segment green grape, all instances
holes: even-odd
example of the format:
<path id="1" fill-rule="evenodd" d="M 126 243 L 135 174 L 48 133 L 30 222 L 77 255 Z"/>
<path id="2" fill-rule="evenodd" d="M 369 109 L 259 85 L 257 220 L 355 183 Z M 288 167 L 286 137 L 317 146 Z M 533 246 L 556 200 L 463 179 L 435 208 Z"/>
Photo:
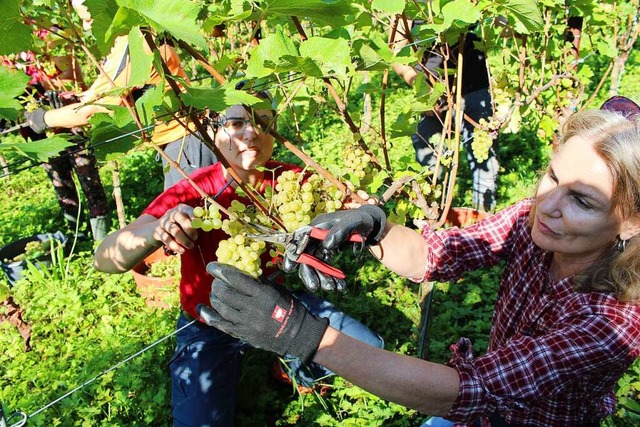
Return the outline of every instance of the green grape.
<path id="1" fill-rule="evenodd" d="M 207 207 L 205 203 L 205 207 L 199 206 L 194 207 L 193 212 L 194 217 L 191 222 L 192 227 L 196 229 L 201 229 L 206 232 L 216 229 L 220 229 L 223 224 L 221 218 L 221 214 L 218 207 L 212 204 Z"/>
<path id="2" fill-rule="evenodd" d="M 193 215 L 198 218 L 202 218 L 204 216 L 205 212 L 204 208 L 199 206 L 196 206 L 193 211 Z"/>

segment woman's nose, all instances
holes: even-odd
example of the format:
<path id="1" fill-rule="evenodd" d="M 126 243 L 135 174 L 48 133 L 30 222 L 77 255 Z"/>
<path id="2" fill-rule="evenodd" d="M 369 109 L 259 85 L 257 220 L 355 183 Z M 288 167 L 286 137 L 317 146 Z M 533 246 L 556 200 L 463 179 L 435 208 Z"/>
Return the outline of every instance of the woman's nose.
<path id="1" fill-rule="evenodd" d="M 563 191 L 561 187 L 557 187 L 548 191 L 538 196 L 538 201 L 537 205 L 540 212 L 548 216 L 559 216 L 561 209 L 561 205 L 563 197 Z"/>

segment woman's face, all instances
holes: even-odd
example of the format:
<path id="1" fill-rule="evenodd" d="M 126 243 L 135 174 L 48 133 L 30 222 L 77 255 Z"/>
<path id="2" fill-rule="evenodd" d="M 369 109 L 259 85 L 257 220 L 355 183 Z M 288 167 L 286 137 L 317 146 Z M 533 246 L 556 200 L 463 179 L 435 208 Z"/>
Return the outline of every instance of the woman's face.
<path id="1" fill-rule="evenodd" d="M 250 171 L 259 166 L 264 166 L 271 157 L 274 146 L 274 140 L 272 136 L 266 133 L 254 124 L 245 108 L 239 104 L 227 109 L 224 115 L 227 121 L 219 126 L 215 135 L 215 144 L 233 168 L 239 171 Z M 274 113 L 269 110 L 256 110 L 255 114 L 263 119 L 266 123 L 270 123 Z"/>
<path id="2" fill-rule="evenodd" d="M 548 170 L 541 180 L 536 196 L 536 207 L 532 231 L 532 237 L 535 243 L 543 249 L 560 254 L 566 258 L 578 260 L 582 263 L 591 263 L 615 243 L 616 237 L 629 238 L 632 226 L 630 221 L 623 221 L 617 210 L 611 210 L 614 183 L 612 175 L 603 159 L 598 156 L 594 150 L 592 142 L 579 136 L 574 136 L 563 144 L 551 162 Z"/>

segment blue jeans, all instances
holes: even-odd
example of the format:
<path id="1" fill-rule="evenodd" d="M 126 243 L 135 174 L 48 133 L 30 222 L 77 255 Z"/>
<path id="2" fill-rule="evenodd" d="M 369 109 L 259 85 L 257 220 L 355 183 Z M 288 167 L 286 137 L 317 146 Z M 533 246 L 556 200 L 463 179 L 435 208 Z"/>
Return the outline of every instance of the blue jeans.
<path id="1" fill-rule="evenodd" d="M 172 408 L 175 427 L 196 426 L 233 426 L 235 402 L 243 352 L 251 346 L 214 328 L 197 322 L 176 334 L 177 347 L 174 356 L 169 364 L 172 381 Z M 309 293 L 297 293 L 296 297 L 316 316 L 329 318 L 330 325 L 346 334 L 376 347 L 383 348 L 383 340 L 364 325 L 336 309 L 333 305 Z M 315 378 L 322 378 L 332 374 L 329 370 L 315 363 L 305 366 L 299 360 L 285 355 L 289 367 L 297 377 L 296 381 L 301 384 L 312 384 Z M 177 328 L 183 327 L 190 322 L 181 314 L 177 323 Z"/>
<path id="2" fill-rule="evenodd" d="M 473 154 L 471 147 L 473 136 L 473 125 L 463 119 L 461 129 L 461 145 L 465 148 L 473 180 L 472 197 L 473 208 L 490 212 L 495 208 L 496 199 L 496 183 L 499 167 L 494 144 L 489 151 L 489 156 L 484 162 L 478 162 Z M 435 134 L 443 132 L 442 117 L 424 114 L 418 124 L 416 134 L 412 135 L 412 141 L 415 151 L 416 159 L 421 165 L 433 168 L 435 164 L 436 147 L 429 143 L 430 138 Z M 486 88 L 463 95 L 464 104 L 463 111 L 473 120 L 477 122 L 482 118 L 488 118 L 493 114 L 490 93 Z"/>
<path id="3" fill-rule="evenodd" d="M 443 418 L 439 417 L 431 417 L 423 423 L 420 427 L 450 427 L 454 425 L 454 423 Z"/>

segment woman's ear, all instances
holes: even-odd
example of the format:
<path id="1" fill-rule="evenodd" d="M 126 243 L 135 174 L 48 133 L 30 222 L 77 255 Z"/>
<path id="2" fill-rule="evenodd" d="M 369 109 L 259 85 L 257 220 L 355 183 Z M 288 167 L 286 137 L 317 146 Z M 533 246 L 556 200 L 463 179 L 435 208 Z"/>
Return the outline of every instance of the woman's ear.
<path id="1" fill-rule="evenodd" d="M 636 214 L 623 222 L 619 236 L 621 240 L 627 240 L 639 234 L 640 234 L 640 215 Z"/>

